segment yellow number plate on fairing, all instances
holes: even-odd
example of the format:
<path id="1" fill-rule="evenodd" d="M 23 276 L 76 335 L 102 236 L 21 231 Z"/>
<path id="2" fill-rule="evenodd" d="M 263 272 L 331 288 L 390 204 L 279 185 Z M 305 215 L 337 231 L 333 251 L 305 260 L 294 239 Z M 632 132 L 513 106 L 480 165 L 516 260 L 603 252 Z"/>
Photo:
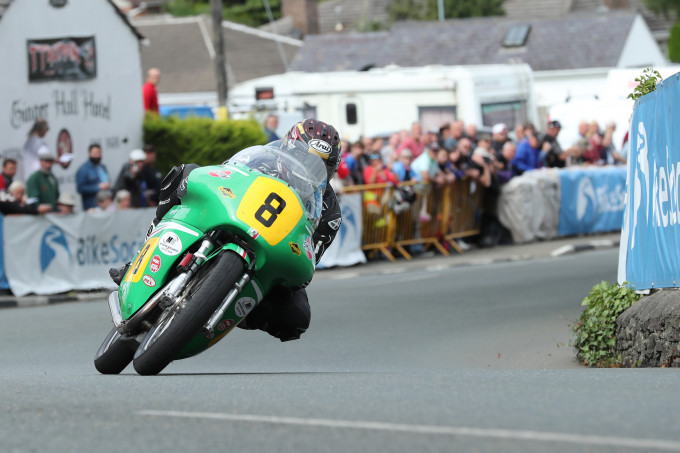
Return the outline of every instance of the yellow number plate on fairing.
<path id="1" fill-rule="evenodd" d="M 282 241 L 296 226 L 303 214 L 302 208 L 293 190 L 280 181 L 260 176 L 253 183 L 245 194 L 237 210 L 237 217 L 252 228 L 272 246 Z"/>
<path id="2" fill-rule="evenodd" d="M 148 239 L 146 243 L 143 246 L 139 254 L 132 264 L 130 269 L 125 278 L 125 282 L 138 282 L 142 277 L 148 263 L 151 258 L 159 240 L 159 237 L 153 237 Z"/>

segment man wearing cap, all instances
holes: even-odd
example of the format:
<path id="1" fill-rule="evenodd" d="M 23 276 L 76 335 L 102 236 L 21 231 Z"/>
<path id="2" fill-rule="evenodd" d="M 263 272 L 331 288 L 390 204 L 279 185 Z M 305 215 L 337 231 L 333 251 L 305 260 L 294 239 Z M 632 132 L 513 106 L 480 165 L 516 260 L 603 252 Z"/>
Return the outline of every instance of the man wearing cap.
<path id="1" fill-rule="evenodd" d="M 492 138 L 490 146 L 492 151 L 496 157 L 501 154 L 504 144 L 509 140 L 508 135 L 508 129 L 505 123 L 496 123 L 492 128 Z"/>
<path id="2" fill-rule="evenodd" d="M 140 149 L 135 149 L 129 153 L 129 162 L 123 165 L 114 186 L 114 192 L 121 190 L 127 190 L 131 195 L 131 205 L 136 208 L 141 207 L 146 207 L 149 205 L 146 198 L 147 184 L 143 177 L 142 170 L 146 160 L 146 153 Z"/>
<path id="3" fill-rule="evenodd" d="M 543 160 L 545 167 L 562 168 L 565 166 L 565 162 L 567 155 L 563 151 L 557 139 L 557 137 L 561 129 L 560 121 L 554 120 L 547 124 L 546 132 L 543 138 L 542 143 Z"/>
<path id="4" fill-rule="evenodd" d="M 37 206 L 41 204 L 48 204 L 52 206 L 55 211 L 57 208 L 57 202 L 60 195 L 58 182 L 52 171 L 52 167 L 56 159 L 55 155 L 44 148 L 38 155 L 40 168 L 30 175 L 26 183 L 27 204 L 33 206 Z"/>

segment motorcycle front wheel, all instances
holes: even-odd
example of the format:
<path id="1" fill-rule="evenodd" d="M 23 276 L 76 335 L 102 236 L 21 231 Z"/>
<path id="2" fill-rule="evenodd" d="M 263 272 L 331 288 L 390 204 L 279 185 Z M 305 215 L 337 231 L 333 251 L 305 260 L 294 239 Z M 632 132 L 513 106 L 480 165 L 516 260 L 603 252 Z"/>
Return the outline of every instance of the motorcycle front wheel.
<path id="1" fill-rule="evenodd" d="M 144 338 L 134 354 L 133 366 L 140 375 L 156 375 L 168 366 L 203 326 L 220 305 L 228 293 L 241 278 L 245 271 L 245 264 L 241 257 L 229 250 L 202 266 L 189 284 L 180 304 L 170 307 L 163 312 Z"/>
<path id="2" fill-rule="evenodd" d="M 95 356 L 94 363 L 97 370 L 103 374 L 120 374 L 133 359 L 136 348 L 138 344 L 133 339 L 124 337 L 114 328 L 109 333 L 97 352 Z"/>

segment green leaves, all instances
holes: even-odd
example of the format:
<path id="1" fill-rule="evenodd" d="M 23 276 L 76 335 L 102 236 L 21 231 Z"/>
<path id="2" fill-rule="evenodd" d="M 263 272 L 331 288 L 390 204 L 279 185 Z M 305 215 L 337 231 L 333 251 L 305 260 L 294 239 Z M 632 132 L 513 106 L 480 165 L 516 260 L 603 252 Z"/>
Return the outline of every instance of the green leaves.
<path id="1" fill-rule="evenodd" d="M 643 74 L 634 80 L 639 83 L 627 97 L 628 98 L 635 100 L 645 95 L 655 91 L 657 83 L 662 81 L 663 79 L 661 75 L 658 71 L 649 67 L 643 70 Z"/>
<path id="2" fill-rule="evenodd" d="M 253 145 L 266 143 L 266 137 L 260 124 L 254 120 L 215 120 L 207 118 L 191 118 L 181 119 L 174 117 L 162 117 L 149 114 L 145 117 L 144 128 L 144 143 L 153 144 L 158 156 L 157 164 L 161 172 L 166 172 L 175 165 L 182 163 L 195 163 L 199 165 L 218 165 L 240 150 Z"/>
<path id="3" fill-rule="evenodd" d="M 643 296 L 634 293 L 634 290 L 625 285 L 621 286 L 603 281 L 591 289 L 590 293 L 583 301 L 581 305 L 586 307 L 573 329 L 575 336 L 575 341 L 574 345 L 577 352 L 577 359 L 587 366 L 606 367 L 615 367 L 621 365 L 621 356 L 615 353 L 616 339 L 615 331 L 617 317 Z"/>

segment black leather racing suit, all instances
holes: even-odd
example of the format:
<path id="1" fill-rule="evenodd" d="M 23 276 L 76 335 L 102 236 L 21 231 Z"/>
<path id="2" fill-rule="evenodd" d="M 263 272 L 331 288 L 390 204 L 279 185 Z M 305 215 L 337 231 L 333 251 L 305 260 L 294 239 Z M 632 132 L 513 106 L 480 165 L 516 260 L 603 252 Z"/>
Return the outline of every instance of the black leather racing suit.
<path id="1" fill-rule="evenodd" d="M 282 341 L 297 340 L 306 330 L 310 324 L 311 314 L 307 295 L 304 287 L 296 288 L 274 287 L 237 327 L 252 330 L 263 330 Z M 325 190 L 323 198 L 323 207 L 319 223 L 312 237 L 317 263 L 333 241 L 341 224 L 341 210 L 335 193 L 329 183 Z M 174 206 L 180 204 L 182 197 L 186 194 L 187 180 L 190 172 L 200 166 L 193 164 L 184 164 L 175 167 L 168 173 L 161 184 L 159 204 L 156 211 L 156 216 L 149 230 L 149 234 L 168 211 Z"/>

